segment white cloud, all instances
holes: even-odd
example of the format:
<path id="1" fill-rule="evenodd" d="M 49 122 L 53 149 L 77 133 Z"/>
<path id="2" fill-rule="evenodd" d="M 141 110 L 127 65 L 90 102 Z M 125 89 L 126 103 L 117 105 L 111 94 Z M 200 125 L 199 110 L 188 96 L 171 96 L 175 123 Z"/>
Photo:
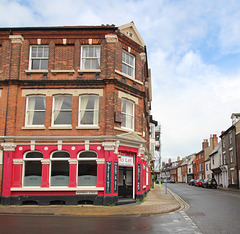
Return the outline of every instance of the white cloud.
<path id="1" fill-rule="evenodd" d="M 240 87 L 240 69 L 233 69 L 230 76 L 217 63 L 213 64 L 216 58 L 224 61 L 226 55 L 236 54 L 240 52 L 240 5 L 238 0 L 230 0 L 226 1 L 218 0 L 158 0 L 121 0 L 117 1 L 107 0 L 103 1 L 95 0 L 90 1 L 84 0 L 1 0 L 0 5 L 0 26 L 85 25 L 117 24 L 117 26 L 134 21 L 147 46 L 148 52 L 149 66 L 152 70 L 153 94 L 152 114 L 154 118 L 161 123 L 163 132 L 162 137 L 163 157 L 185 156 L 201 149 L 201 143 L 204 138 L 208 138 L 213 133 L 219 133 L 231 124 L 230 117 L 232 112 L 238 112 L 237 105 L 240 101 L 237 87 Z"/>

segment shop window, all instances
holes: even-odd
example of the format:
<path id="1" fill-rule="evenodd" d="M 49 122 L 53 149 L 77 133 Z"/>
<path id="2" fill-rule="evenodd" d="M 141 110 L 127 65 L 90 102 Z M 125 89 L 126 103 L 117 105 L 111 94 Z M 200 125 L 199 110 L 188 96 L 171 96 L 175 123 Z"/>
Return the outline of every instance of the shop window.
<path id="1" fill-rule="evenodd" d="M 82 46 L 81 61 L 81 70 L 96 70 L 100 69 L 100 46 L 97 46 L 90 45 L 86 46 Z"/>
<path id="2" fill-rule="evenodd" d="M 71 126 L 72 118 L 72 96 L 70 95 L 55 95 L 53 101 L 53 107 L 52 124 L 53 126 L 60 125 L 67 126 Z"/>
<path id="3" fill-rule="evenodd" d="M 37 95 L 32 95 L 34 96 L 29 96 L 27 97 L 26 110 L 26 117 L 25 126 L 44 126 L 45 118 L 45 110 L 46 98 L 45 96 Z"/>
<path id="4" fill-rule="evenodd" d="M 96 158 L 97 160 L 97 155 L 95 152 L 91 151 L 87 151 L 80 153 L 78 159 L 78 186 L 96 186 L 97 178 L 97 165 Z"/>
<path id="5" fill-rule="evenodd" d="M 38 152 L 30 152 L 26 154 L 24 158 L 24 165 L 23 182 L 23 186 L 39 186 L 41 185 L 42 175 L 42 165 L 41 161 L 43 157 L 42 153 Z"/>
<path id="6" fill-rule="evenodd" d="M 84 95 L 79 97 L 79 126 L 98 126 L 99 116 L 99 96 L 93 95 Z"/>
<path id="7" fill-rule="evenodd" d="M 130 54 L 125 51 L 122 51 L 122 73 L 123 73 L 132 77 L 135 78 L 135 58 L 134 56 Z"/>
<path id="8" fill-rule="evenodd" d="M 47 70 L 48 68 L 48 63 L 49 51 L 49 47 L 47 46 L 31 46 L 30 49 L 30 65 L 29 63 L 30 70 Z"/>
<path id="9" fill-rule="evenodd" d="M 134 130 L 134 104 L 133 102 L 126 99 L 122 99 L 122 105 L 121 110 L 123 119 L 121 127 L 125 128 L 129 129 Z"/>
<path id="10" fill-rule="evenodd" d="M 51 161 L 51 186 L 68 186 L 69 180 L 69 164 L 68 160 L 70 159 L 70 155 L 68 152 L 60 151 L 59 152 L 55 152 L 52 154 Z"/>

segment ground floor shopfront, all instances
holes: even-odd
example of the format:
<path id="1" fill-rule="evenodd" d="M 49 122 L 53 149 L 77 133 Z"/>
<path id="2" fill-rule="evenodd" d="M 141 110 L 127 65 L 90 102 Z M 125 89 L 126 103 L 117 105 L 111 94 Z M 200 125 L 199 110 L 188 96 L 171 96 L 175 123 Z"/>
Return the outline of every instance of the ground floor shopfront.
<path id="1" fill-rule="evenodd" d="M 128 140 L 128 135 L 114 141 L 94 142 L 87 140 L 82 143 L 78 142 L 72 143 L 60 140 L 56 143 L 47 143 L 31 141 L 31 144 L 24 143 L 6 143 L 2 144 L 4 157 L 3 164 L 2 204 L 37 204 L 41 205 L 62 204 L 72 205 L 81 204 L 109 205 L 116 204 L 120 198 L 142 199 L 150 188 L 150 164 L 148 161 L 148 157 L 144 154 L 145 150 L 143 145 L 144 141 L 139 138 Z"/>

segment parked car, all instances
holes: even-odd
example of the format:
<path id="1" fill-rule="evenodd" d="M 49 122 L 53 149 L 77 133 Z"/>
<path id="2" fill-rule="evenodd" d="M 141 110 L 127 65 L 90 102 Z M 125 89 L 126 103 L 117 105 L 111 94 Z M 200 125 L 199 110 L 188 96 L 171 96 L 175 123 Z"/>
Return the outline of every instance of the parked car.
<path id="1" fill-rule="evenodd" d="M 215 188 L 216 190 L 217 186 L 217 183 L 215 179 L 213 178 L 209 178 L 205 179 L 202 183 L 202 187 L 207 188 Z"/>
<path id="2" fill-rule="evenodd" d="M 195 181 L 195 186 L 201 187 L 202 186 L 202 182 L 205 181 L 203 179 L 199 179 Z"/>
<path id="3" fill-rule="evenodd" d="M 189 182 L 189 186 L 190 185 L 194 186 L 195 184 L 196 179 L 195 181 L 195 179 L 191 179 Z"/>

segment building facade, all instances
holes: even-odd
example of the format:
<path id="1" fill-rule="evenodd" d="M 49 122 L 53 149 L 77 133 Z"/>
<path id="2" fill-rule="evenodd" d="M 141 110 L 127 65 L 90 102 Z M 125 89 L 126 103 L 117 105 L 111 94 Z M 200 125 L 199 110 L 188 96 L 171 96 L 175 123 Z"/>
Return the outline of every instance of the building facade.
<path id="1" fill-rule="evenodd" d="M 86 203 L 107 205 L 116 204 L 121 197 L 128 197 L 134 199 L 142 199 L 150 188 L 150 159 L 149 135 L 151 99 L 151 80 L 147 62 L 146 47 L 134 24 L 130 23 L 119 27 L 111 25 L 76 27 L 4 28 L 0 28 L 0 101 L 1 109 L 0 116 L 1 120 L 0 129 L 1 152 L 3 156 L 2 189 L 2 204 L 82 204 Z"/>

